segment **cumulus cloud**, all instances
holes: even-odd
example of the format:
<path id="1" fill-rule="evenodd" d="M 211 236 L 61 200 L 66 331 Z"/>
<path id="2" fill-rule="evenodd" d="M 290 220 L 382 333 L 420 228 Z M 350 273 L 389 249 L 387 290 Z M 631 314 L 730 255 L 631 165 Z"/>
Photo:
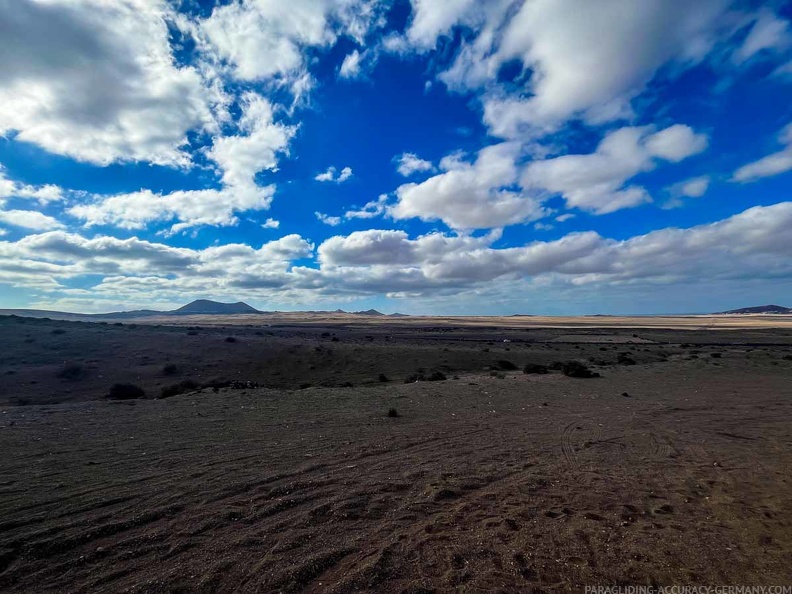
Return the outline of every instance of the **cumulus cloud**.
<path id="1" fill-rule="evenodd" d="M 419 184 L 411 183 L 400 186 L 396 191 L 397 203 L 388 209 L 389 215 L 396 219 L 420 218 L 425 221 L 441 220 L 451 227 L 457 229 L 475 229 L 499 227 L 537 219 L 546 214 L 539 202 L 515 187 L 519 177 L 516 162 L 521 150 L 519 144 L 508 142 L 486 147 L 479 152 L 474 162 L 468 162 L 455 155 L 444 158 L 439 165 L 443 172 Z"/>
<path id="2" fill-rule="evenodd" d="M 778 135 L 779 142 L 786 145 L 784 149 L 775 153 L 766 156 L 756 161 L 747 164 L 736 170 L 732 177 L 732 181 L 744 183 L 758 180 L 762 178 L 769 177 L 783 173 L 792 170 L 792 123 L 786 126 Z"/>
<path id="3" fill-rule="evenodd" d="M 238 221 L 235 213 L 269 208 L 275 189 L 275 185 L 259 186 L 255 180 L 257 172 L 277 169 L 278 155 L 285 152 L 296 128 L 275 122 L 272 105 L 260 95 L 250 92 L 242 97 L 243 113 L 238 124 L 241 134 L 217 137 L 207 153 L 208 157 L 217 164 L 222 173 L 222 185 L 221 189 L 185 190 L 164 194 L 155 193 L 148 189 L 107 197 L 99 197 L 92 203 L 76 205 L 68 209 L 68 213 L 90 225 L 108 224 L 129 229 L 140 229 L 152 222 L 176 220 L 171 231 L 177 231 L 200 225 L 235 225 Z"/>
<path id="4" fill-rule="evenodd" d="M 280 221 L 276 220 L 272 218 L 268 218 L 261 226 L 265 229 L 278 229 L 280 225 Z"/>
<path id="5" fill-rule="evenodd" d="M 105 278 L 90 291 L 97 296 L 110 295 L 119 300 L 180 298 L 185 292 L 208 294 L 230 294 L 243 288 L 261 296 L 287 293 L 291 298 L 309 300 L 326 295 L 435 295 L 487 286 L 496 279 L 501 283 L 538 283 L 545 287 L 577 286 L 617 287 L 679 283 L 707 283 L 753 279 L 792 279 L 792 248 L 787 235 L 792 222 L 792 201 L 751 209 L 723 220 L 686 229 L 662 229 L 619 242 L 592 232 L 572 233 L 554 241 L 535 241 L 512 247 L 495 247 L 502 237 L 498 230 L 479 237 L 467 235 L 451 236 L 437 232 L 411 238 L 401 230 L 369 230 L 328 238 L 317 248 L 299 235 L 289 235 L 255 248 L 239 243 L 199 249 L 180 248 L 133 238 L 122 240 L 101 235 L 90 239 L 61 231 L 30 235 L 14 242 L 0 240 L 0 281 L 37 289 L 51 295 L 70 295 L 63 280 L 100 275 Z M 315 256 L 319 267 L 296 266 L 294 262 Z"/>
<path id="6" fill-rule="evenodd" d="M 217 129 L 212 109 L 218 98 L 194 67 L 177 66 L 171 51 L 168 26 L 171 10 L 165 0 L 75 0 L 67 3 L 21 0 L 0 3 L 0 54 L 4 57 L 0 64 L 0 134 L 17 133 L 16 140 L 35 144 L 48 151 L 103 166 L 116 161 L 144 161 L 165 165 L 188 166 L 191 157 L 184 151 L 189 130 L 212 131 Z"/>
<path id="7" fill-rule="evenodd" d="M 434 170 L 433 164 L 429 161 L 420 158 L 414 153 L 405 152 L 399 156 L 394 158 L 397 165 L 397 172 L 404 177 L 408 177 L 419 172 L 426 172 Z"/>
<path id="8" fill-rule="evenodd" d="M 324 172 L 317 174 L 314 179 L 317 181 L 324 182 L 343 183 L 352 177 L 353 173 L 352 169 L 349 167 L 344 167 L 341 171 L 337 173 L 337 170 L 333 165 Z"/>
<path id="9" fill-rule="evenodd" d="M 594 153 L 581 155 L 566 155 L 530 163 L 526 168 L 521 179 L 523 187 L 562 195 L 568 206 L 600 214 L 604 214 L 650 202 L 652 198 L 644 188 L 636 185 L 625 186 L 628 180 L 640 173 L 654 169 L 658 160 L 676 162 L 704 150 L 708 143 L 705 135 L 695 133 L 687 126 L 675 125 L 654 133 L 651 127 L 625 127 L 610 133 L 602 140 Z"/>

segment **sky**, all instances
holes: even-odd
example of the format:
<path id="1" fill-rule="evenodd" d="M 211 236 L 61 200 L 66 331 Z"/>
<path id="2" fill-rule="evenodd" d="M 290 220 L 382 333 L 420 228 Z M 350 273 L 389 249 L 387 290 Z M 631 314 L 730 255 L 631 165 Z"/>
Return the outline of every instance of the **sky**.
<path id="1" fill-rule="evenodd" d="M 198 298 L 246 302 L 262 310 L 358 310 L 447 315 L 697 313 L 770 303 L 792 304 L 792 3 L 715 0 L 135 0 L 0 0 L 0 307 L 89 312 L 142 308 L 168 309 Z"/>

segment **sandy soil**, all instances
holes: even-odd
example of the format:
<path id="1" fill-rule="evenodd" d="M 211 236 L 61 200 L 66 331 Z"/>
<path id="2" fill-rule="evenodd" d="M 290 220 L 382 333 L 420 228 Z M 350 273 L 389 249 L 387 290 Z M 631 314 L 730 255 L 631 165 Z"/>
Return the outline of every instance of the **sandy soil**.
<path id="1" fill-rule="evenodd" d="M 567 329 L 377 325 L 377 329 L 315 323 L 233 329 L 237 342 L 225 343 L 229 328 L 138 327 L 0 319 L 0 372 L 3 382 L 0 437 L 0 592 L 560 592 L 581 590 L 584 585 L 673 584 L 792 584 L 792 333 L 787 329 L 689 330 L 605 328 L 571 332 Z M 213 374 L 261 381 L 265 388 L 198 390 L 169 398 L 112 402 L 102 398 L 111 382 L 134 381 L 156 396 L 158 386 Z M 604 376 L 592 380 L 498 370 L 505 359 L 518 366 L 571 359 L 587 362 Z M 404 378 L 420 369 L 445 371 L 447 381 L 404 383 Z M 84 367 L 85 374 L 73 380 L 57 376 L 66 364 Z M 175 375 L 162 375 L 168 360 L 179 368 Z"/>

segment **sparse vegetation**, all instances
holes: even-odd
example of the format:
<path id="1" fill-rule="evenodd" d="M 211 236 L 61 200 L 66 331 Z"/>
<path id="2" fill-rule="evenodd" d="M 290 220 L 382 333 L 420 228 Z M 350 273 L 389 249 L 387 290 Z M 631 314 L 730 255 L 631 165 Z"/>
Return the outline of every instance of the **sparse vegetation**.
<path id="1" fill-rule="evenodd" d="M 523 373 L 528 374 L 546 374 L 549 372 L 548 367 L 540 364 L 529 363 L 525 365 L 523 369 Z"/>
<path id="2" fill-rule="evenodd" d="M 427 375 L 425 373 L 421 372 L 416 373 L 409 376 L 404 380 L 404 383 L 414 383 L 420 381 L 443 381 L 447 379 L 446 375 L 442 371 L 436 370 Z"/>
<path id="3" fill-rule="evenodd" d="M 378 381 L 384 383 L 389 381 L 388 377 L 385 374 L 381 373 L 380 373 L 378 377 Z"/>
<path id="4" fill-rule="evenodd" d="M 399 417 L 399 414 L 396 408 L 390 408 L 388 411 L 387 416 L 391 418 L 395 418 Z"/>
<path id="5" fill-rule="evenodd" d="M 66 333 L 66 330 L 61 328 L 56 328 L 51 331 L 52 336 L 53 335 L 62 335 Z"/>
<path id="6" fill-rule="evenodd" d="M 636 365 L 636 361 L 631 357 L 630 357 L 629 353 L 619 353 L 617 357 L 617 363 L 621 365 Z"/>
<path id="7" fill-rule="evenodd" d="M 233 336 L 229 336 L 224 339 L 226 343 L 235 343 L 237 342 L 237 338 Z"/>

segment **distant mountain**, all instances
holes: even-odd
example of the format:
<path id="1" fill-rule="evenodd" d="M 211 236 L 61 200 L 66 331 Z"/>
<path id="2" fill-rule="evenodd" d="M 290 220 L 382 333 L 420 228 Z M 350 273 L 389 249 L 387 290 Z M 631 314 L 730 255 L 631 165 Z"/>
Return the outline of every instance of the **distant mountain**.
<path id="1" fill-rule="evenodd" d="M 395 312 L 393 313 L 388 315 L 388 317 L 400 318 L 403 317 L 410 317 L 409 314 L 405 314 L 397 312 Z"/>
<path id="2" fill-rule="evenodd" d="M 719 313 L 723 314 L 792 314 L 792 309 L 777 305 L 764 305 L 762 306 L 758 306 L 743 308 L 722 312 Z"/>
<path id="3" fill-rule="evenodd" d="M 374 309 L 370 309 L 365 311 L 361 311 L 353 312 L 357 315 L 374 316 L 384 316 L 384 314 Z"/>
<path id="4" fill-rule="evenodd" d="M 209 300 L 200 299 L 192 302 L 175 310 L 167 312 L 160 312 L 169 315 L 214 315 L 237 314 L 250 314 L 263 313 L 243 302 L 229 303 L 222 303 Z"/>

